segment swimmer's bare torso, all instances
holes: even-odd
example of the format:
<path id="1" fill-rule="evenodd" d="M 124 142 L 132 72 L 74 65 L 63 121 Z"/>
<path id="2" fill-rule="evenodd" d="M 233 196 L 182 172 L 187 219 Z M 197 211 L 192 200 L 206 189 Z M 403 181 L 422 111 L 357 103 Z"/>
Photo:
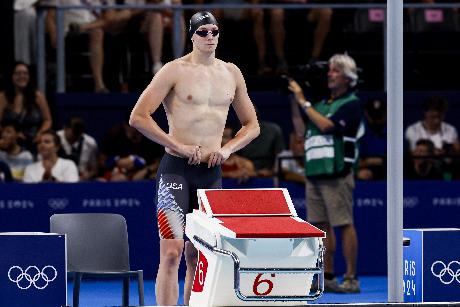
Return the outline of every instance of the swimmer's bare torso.
<path id="1" fill-rule="evenodd" d="M 172 62 L 177 73 L 175 84 L 163 102 L 164 107 L 167 115 L 169 128 L 169 135 L 181 143 L 190 145 L 196 144 L 201 146 L 203 162 L 207 161 L 211 152 L 220 148 L 224 128 L 229 108 L 235 96 L 236 87 L 235 74 L 235 66 L 217 59 L 213 65 L 192 64 L 190 58 L 186 56 Z M 170 148 L 166 148 L 166 151 L 177 156 L 181 155 Z"/>
<path id="2" fill-rule="evenodd" d="M 231 153 L 236 151 L 243 147 L 257 135 L 259 130 L 256 114 L 247 92 L 246 84 L 240 70 L 233 64 L 224 62 L 206 54 L 202 61 L 196 59 L 205 53 L 198 54 L 194 59 L 194 52 L 168 63 L 157 73 L 140 97 L 131 115 L 130 124 L 135 127 L 148 138 L 164 146 L 166 151 L 173 155 L 190 159 L 188 163 L 195 164 L 202 162 L 208 162 L 210 166 L 219 165 L 228 158 Z M 231 104 L 236 112 L 242 126 L 235 137 L 221 148 L 221 142 L 228 111 Z M 150 116 L 162 103 L 166 111 L 169 128 L 167 132 L 163 131 Z"/>

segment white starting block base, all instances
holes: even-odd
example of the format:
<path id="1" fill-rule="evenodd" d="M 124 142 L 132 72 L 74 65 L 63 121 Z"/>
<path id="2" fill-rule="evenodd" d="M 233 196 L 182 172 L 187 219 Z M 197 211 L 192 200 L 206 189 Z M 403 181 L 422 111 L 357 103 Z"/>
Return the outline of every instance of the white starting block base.
<path id="1" fill-rule="evenodd" d="M 324 233 L 298 218 L 286 190 L 280 189 L 270 189 L 262 193 L 272 193 L 275 202 L 271 204 L 263 203 L 259 211 L 255 206 L 247 209 L 247 205 L 238 206 L 242 200 L 239 194 L 241 190 L 198 190 L 198 196 L 201 209 L 187 215 L 186 235 L 200 252 L 189 306 L 295 306 L 304 305 L 320 296 L 323 288 L 322 253 L 322 240 Z M 316 273 L 321 285 L 315 293 L 310 294 L 312 279 Z M 257 195 L 262 195 L 259 189 Z M 224 206 L 220 206 L 225 199 Z M 228 194 L 226 198 L 221 195 Z M 250 213 L 241 212 L 246 210 Z"/>
<path id="2" fill-rule="evenodd" d="M 299 239 L 259 239 L 241 240 L 224 238 L 222 250 L 230 251 L 237 255 L 240 262 L 240 270 L 235 273 L 235 263 L 231 256 L 227 256 L 211 251 L 199 243 L 194 243 L 199 250 L 199 257 L 196 276 L 198 280 L 194 285 L 195 290 L 190 300 L 190 306 L 298 306 L 309 301 L 283 301 L 282 297 L 290 298 L 304 296 L 310 292 L 313 274 L 286 273 L 286 269 L 315 267 L 319 249 L 318 240 L 314 239 L 305 240 Z M 239 288 L 243 297 L 250 298 L 255 296 L 260 299 L 265 296 L 265 301 L 243 301 L 235 293 L 235 280 L 239 276 Z M 203 288 L 195 287 L 201 283 Z M 251 268 L 248 273 L 245 268 Z M 268 273 L 263 273 L 265 269 Z"/>

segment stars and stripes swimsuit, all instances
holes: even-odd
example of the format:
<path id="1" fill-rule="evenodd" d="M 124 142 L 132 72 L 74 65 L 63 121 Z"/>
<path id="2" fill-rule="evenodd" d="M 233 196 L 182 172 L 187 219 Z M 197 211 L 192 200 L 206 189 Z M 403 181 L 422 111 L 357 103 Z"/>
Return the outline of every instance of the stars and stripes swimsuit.
<path id="1" fill-rule="evenodd" d="M 198 165 L 188 165 L 188 159 L 174 156 L 166 152 L 162 159 L 156 175 L 156 194 L 157 218 L 159 234 L 161 239 L 184 239 L 185 221 L 185 215 L 194 209 L 198 209 L 197 193 L 197 189 L 217 189 L 222 187 L 221 172 L 220 166 L 208 168 L 207 163 L 201 163 Z"/>

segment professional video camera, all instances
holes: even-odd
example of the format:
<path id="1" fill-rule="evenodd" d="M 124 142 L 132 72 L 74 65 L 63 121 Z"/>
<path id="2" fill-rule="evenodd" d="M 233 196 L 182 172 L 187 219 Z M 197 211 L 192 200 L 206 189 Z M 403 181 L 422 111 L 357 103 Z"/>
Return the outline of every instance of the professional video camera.
<path id="1" fill-rule="evenodd" d="M 288 89 L 288 83 L 291 78 L 297 81 L 302 88 L 306 96 L 315 101 L 324 97 L 327 93 L 327 83 L 328 61 L 318 61 L 312 63 L 301 65 L 291 66 L 286 74 L 280 75 L 280 91 L 288 95 L 292 93 Z"/>
<path id="2" fill-rule="evenodd" d="M 318 101 L 329 95 L 329 90 L 327 84 L 327 77 L 329 66 L 328 61 L 316 61 L 311 63 L 289 67 L 288 73 L 280 75 L 280 91 L 288 95 L 292 93 L 288 89 L 288 83 L 291 78 L 297 81 L 302 88 L 306 97 L 310 100 L 314 101 Z M 358 67 L 358 73 L 361 73 L 362 69 Z M 361 78 L 358 83 L 358 84 L 362 82 Z"/>

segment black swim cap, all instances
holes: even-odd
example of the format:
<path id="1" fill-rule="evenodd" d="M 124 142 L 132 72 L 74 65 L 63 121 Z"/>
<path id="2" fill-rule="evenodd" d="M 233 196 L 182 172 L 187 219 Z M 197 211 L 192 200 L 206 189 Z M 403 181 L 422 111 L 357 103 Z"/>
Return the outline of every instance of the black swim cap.
<path id="1" fill-rule="evenodd" d="M 189 32 L 191 36 L 192 36 L 199 27 L 203 25 L 210 24 L 218 25 L 218 23 L 215 17 L 209 12 L 205 11 L 201 11 L 193 15 L 190 20 Z"/>

